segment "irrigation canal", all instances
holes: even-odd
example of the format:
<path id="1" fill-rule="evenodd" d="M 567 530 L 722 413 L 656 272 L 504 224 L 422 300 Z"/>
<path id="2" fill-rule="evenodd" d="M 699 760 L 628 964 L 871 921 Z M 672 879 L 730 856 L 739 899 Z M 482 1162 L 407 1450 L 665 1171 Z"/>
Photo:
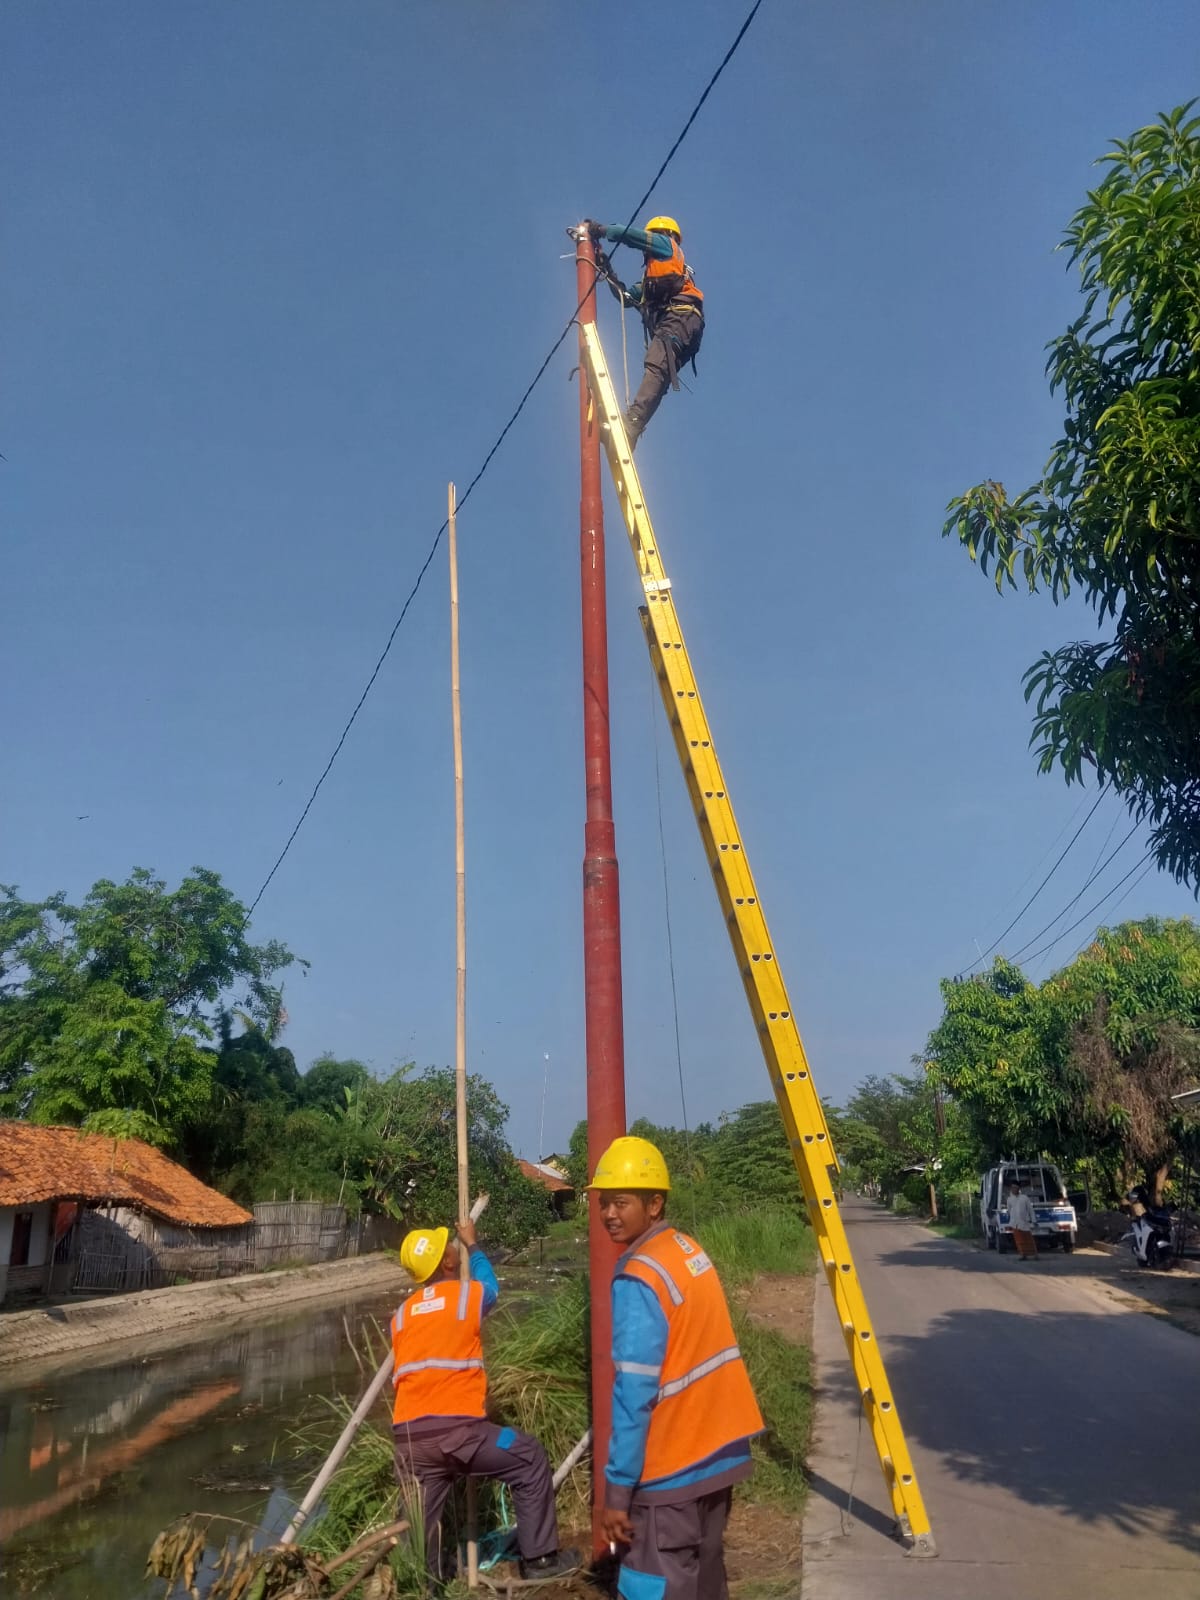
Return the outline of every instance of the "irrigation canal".
<path id="1" fill-rule="evenodd" d="M 328 1398 L 359 1393 L 363 1379 L 346 1329 L 360 1348 L 373 1324 L 385 1325 L 393 1301 L 374 1296 L 263 1318 L 170 1350 L 123 1346 L 119 1357 L 103 1350 L 81 1356 L 73 1369 L 0 1381 L 0 1590 L 7 1600 L 148 1600 L 161 1595 L 162 1582 L 142 1578 L 147 1550 L 157 1532 L 186 1510 L 213 1512 L 278 1529 L 286 1525 L 296 1489 L 305 1487 L 321 1457 L 303 1431 L 319 1423 L 328 1430 Z"/>

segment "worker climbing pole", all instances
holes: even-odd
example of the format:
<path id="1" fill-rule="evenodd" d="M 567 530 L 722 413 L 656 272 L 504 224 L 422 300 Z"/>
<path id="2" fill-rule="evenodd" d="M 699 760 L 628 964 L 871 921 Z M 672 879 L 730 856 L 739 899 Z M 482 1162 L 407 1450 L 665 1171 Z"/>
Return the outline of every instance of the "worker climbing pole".
<path id="1" fill-rule="evenodd" d="M 596 267 L 592 239 L 585 229 L 577 241 L 577 275 L 581 348 L 580 397 L 581 497 L 580 507 L 584 746 L 586 805 L 583 905 L 588 1161 L 589 1179 L 603 1151 L 625 1131 L 625 1099 L 619 893 L 611 783 L 605 558 L 600 450 L 601 424 L 596 402 L 583 372 L 582 350 L 585 327 L 596 327 Z M 601 1223 L 595 1194 L 589 1196 L 590 1327 L 593 1442 L 593 1554 L 600 1554 L 607 1547 L 601 1527 L 604 1476 L 610 1435 L 612 1382 L 610 1280 L 619 1251 Z"/>
<path id="2" fill-rule="evenodd" d="M 645 597 L 640 616 L 690 798 L 789 1143 L 872 1438 L 890 1496 L 898 1532 L 913 1556 L 936 1555 L 930 1526 L 842 1222 L 832 1179 L 838 1167 L 828 1128 L 766 924 L 695 679 L 665 568 L 634 464 L 632 449 L 596 326 L 594 310 L 579 315 L 582 376 L 581 395 L 592 434 L 599 428 Z M 592 255 L 592 225 L 584 223 L 576 231 L 581 301 L 586 287 L 584 270 Z"/>

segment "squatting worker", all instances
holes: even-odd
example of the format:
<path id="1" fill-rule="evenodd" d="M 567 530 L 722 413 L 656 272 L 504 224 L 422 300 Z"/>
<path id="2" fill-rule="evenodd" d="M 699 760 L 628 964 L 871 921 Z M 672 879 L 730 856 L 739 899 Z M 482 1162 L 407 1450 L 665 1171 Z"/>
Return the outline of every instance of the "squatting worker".
<path id="1" fill-rule="evenodd" d="M 413 1230 L 403 1240 L 399 1259 L 419 1286 L 401 1305 L 392 1320 L 395 1465 L 400 1484 L 414 1479 L 420 1484 L 428 1563 L 435 1576 L 440 1574 L 441 1521 L 446 1499 L 455 1480 L 467 1476 L 502 1479 L 511 1491 L 516 1514 L 521 1574 L 527 1578 L 559 1577 L 579 1567 L 577 1552 L 559 1550 L 552 1474 L 543 1448 L 533 1437 L 488 1421 L 481 1330 L 483 1318 L 495 1304 L 500 1290 L 493 1269 L 477 1243 L 474 1224 L 468 1218 L 457 1222 L 458 1242 L 469 1251 L 470 1280 L 459 1282 L 460 1252 L 446 1228 Z"/>
<path id="2" fill-rule="evenodd" d="M 1008 1185 L 1007 1208 L 1015 1246 L 1021 1260 L 1037 1258 L 1037 1249 L 1035 1234 L 1036 1216 L 1031 1198 L 1023 1192 L 1018 1180 L 1010 1180 Z"/>
<path id="3" fill-rule="evenodd" d="M 734 1485 L 751 1473 L 750 1439 L 765 1427 L 736 1340 L 716 1270 L 699 1244 L 665 1219 L 670 1176 L 660 1151 L 644 1139 L 618 1138 L 600 1158 L 590 1187 L 599 1190 L 600 1218 L 611 1237 L 624 1247 L 612 1283 L 614 1385 L 603 1525 L 605 1538 L 625 1547 L 617 1590 L 627 1600 L 727 1600 L 723 1537 Z"/>
<path id="4" fill-rule="evenodd" d="M 626 432 L 632 448 L 659 406 L 668 387 L 679 389 L 677 370 L 696 357 L 704 332 L 704 299 L 685 260 L 678 221 L 668 216 L 655 216 L 642 229 L 588 222 L 590 233 L 611 243 L 625 243 L 643 252 L 644 264 L 642 280 L 628 288 L 609 273 L 610 286 L 617 298 L 641 311 L 647 342 L 643 380 L 624 418 Z M 607 270 L 607 259 L 601 254 L 601 265 Z"/>

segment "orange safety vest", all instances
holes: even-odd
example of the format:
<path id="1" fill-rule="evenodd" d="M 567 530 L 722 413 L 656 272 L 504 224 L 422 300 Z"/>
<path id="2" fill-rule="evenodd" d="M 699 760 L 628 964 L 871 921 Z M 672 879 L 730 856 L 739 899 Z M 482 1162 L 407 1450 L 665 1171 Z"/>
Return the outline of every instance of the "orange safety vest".
<path id="1" fill-rule="evenodd" d="M 679 243 L 671 235 L 666 235 L 672 250 L 671 259 L 665 260 L 648 257 L 645 264 L 643 282 L 643 295 L 647 305 L 659 308 L 676 299 L 686 300 L 702 312 L 704 297 L 692 278 Z"/>
<path id="2" fill-rule="evenodd" d="M 665 1223 L 642 1239 L 617 1264 L 617 1274 L 637 1279 L 654 1290 L 667 1321 L 668 1337 L 656 1403 L 649 1423 L 642 1477 L 643 1485 L 687 1471 L 728 1445 L 763 1431 L 764 1425 L 734 1333 L 723 1291 L 711 1260 L 696 1241 Z"/>
<path id="3" fill-rule="evenodd" d="M 417 1289 L 399 1308 L 391 1321 L 394 1390 L 393 1424 L 400 1424 L 428 1416 L 484 1417 L 486 1413 L 486 1387 L 481 1334 L 483 1307 L 483 1286 L 475 1281 L 440 1280 Z"/>

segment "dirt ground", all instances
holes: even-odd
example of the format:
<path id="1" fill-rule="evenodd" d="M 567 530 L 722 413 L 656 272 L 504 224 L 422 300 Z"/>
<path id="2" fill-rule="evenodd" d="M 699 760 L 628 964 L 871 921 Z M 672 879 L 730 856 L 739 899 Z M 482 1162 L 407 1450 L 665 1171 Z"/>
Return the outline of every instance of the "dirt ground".
<path id="1" fill-rule="evenodd" d="M 1090 1289 L 1131 1309 L 1161 1317 L 1193 1334 L 1200 1335 L 1200 1261 L 1182 1261 L 1165 1270 L 1157 1271 L 1137 1267 L 1128 1246 L 1098 1244 L 1076 1250 L 1070 1257 L 1052 1256 L 1053 1269 L 1071 1277 L 1085 1279 Z"/>
<path id="2" fill-rule="evenodd" d="M 796 1595 L 799 1591 L 803 1513 L 775 1506 L 738 1501 L 734 1507 L 726 1537 L 726 1563 L 733 1600 L 771 1600 L 772 1596 Z M 816 1279 L 814 1274 L 759 1276 L 749 1301 L 752 1320 L 797 1343 L 810 1344 Z"/>

